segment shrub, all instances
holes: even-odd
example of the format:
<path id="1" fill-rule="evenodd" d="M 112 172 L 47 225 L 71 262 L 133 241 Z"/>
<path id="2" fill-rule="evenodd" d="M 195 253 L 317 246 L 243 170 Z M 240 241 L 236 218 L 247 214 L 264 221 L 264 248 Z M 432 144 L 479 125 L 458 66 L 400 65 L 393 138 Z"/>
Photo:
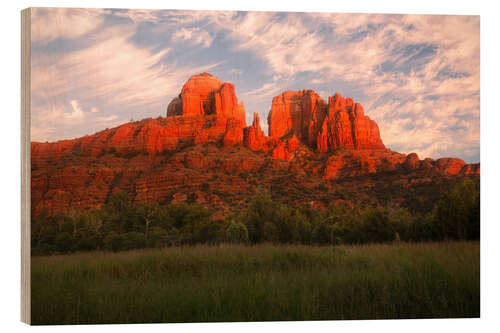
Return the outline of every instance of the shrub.
<path id="1" fill-rule="evenodd" d="M 73 239 L 71 235 L 67 232 L 63 232 L 59 234 L 58 234 L 55 239 L 55 245 L 57 250 L 61 252 L 69 252 L 73 250 Z"/>
<path id="2" fill-rule="evenodd" d="M 389 219 L 387 214 L 384 210 L 377 208 L 368 210 L 363 214 L 362 223 L 362 241 L 367 242 L 378 242 L 376 243 L 388 242 L 394 240 L 394 236 L 396 231 L 394 227 Z"/>
<path id="3" fill-rule="evenodd" d="M 122 237 L 114 231 L 111 231 L 111 232 L 107 234 L 103 241 L 103 245 L 106 250 L 115 252 L 121 250 L 122 248 Z"/>
<path id="4" fill-rule="evenodd" d="M 149 233 L 148 238 L 146 242 L 146 246 L 149 247 L 157 248 L 161 248 L 169 244 L 168 232 L 164 229 L 160 227 L 156 226 L 155 226 L 153 227 L 152 227 Z"/>
<path id="5" fill-rule="evenodd" d="M 273 223 L 268 221 L 263 224 L 263 240 L 267 242 L 277 243 L 280 239 L 280 235 L 278 227 Z"/>
<path id="6" fill-rule="evenodd" d="M 137 232 L 129 232 L 122 235 L 121 234 L 122 241 L 121 245 L 121 249 L 126 250 L 141 248 L 145 248 L 145 238 L 144 234 Z"/>
<path id="7" fill-rule="evenodd" d="M 243 223 L 236 223 L 235 221 L 231 221 L 229 225 L 226 230 L 226 239 L 228 242 L 235 243 L 246 243 L 248 240 L 248 231 L 246 227 Z"/>

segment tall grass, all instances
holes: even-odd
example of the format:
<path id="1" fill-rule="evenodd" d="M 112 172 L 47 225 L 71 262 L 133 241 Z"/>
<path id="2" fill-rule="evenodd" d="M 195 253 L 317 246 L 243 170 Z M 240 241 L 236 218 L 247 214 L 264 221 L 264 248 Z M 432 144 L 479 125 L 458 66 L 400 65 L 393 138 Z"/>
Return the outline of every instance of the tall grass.
<path id="1" fill-rule="evenodd" d="M 32 323 L 39 324 L 182 322 L 295 320 L 468 317 L 478 317 L 480 304 L 479 242 L 441 242 L 392 245 L 372 245 L 328 247 L 259 245 L 252 247 L 225 245 L 217 247 L 203 246 L 146 250 L 117 253 L 96 252 L 46 257 L 33 257 L 32 262 Z"/>

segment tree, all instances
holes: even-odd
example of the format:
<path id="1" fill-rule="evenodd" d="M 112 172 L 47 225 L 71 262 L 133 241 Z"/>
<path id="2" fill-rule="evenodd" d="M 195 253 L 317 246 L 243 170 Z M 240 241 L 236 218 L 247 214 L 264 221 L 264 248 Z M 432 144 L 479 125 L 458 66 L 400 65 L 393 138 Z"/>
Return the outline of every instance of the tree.
<path id="1" fill-rule="evenodd" d="M 114 193 L 110 195 L 107 201 L 106 206 L 106 207 L 109 211 L 118 213 L 125 212 L 129 209 L 132 203 L 132 199 L 130 195 L 131 194 L 121 191 L 120 192 Z"/>
<path id="2" fill-rule="evenodd" d="M 241 222 L 237 223 L 235 221 L 231 221 L 229 225 L 226 230 L 226 240 L 232 243 L 246 243 L 248 240 L 248 231 L 245 225 Z"/>
<path id="3" fill-rule="evenodd" d="M 146 242 L 148 241 L 150 225 L 160 213 L 160 206 L 156 203 L 139 203 L 141 204 L 137 204 L 137 213 L 144 222 L 144 237 Z"/>
<path id="4" fill-rule="evenodd" d="M 121 248 L 119 249 L 126 250 L 141 248 L 145 247 L 145 235 L 139 232 L 132 231 L 121 235 Z"/>
<path id="5" fill-rule="evenodd" d="M 161 248 L 169 244 L 169 234 L 166 230 L 162 228 L 157 226 L 153 226 L 151 229 L 148 239 L 144 240 L 146 241 L 146 246 L 148 247 Z"/>
<path id="6" fill-rule="evenodd" d="M 454 186 L 452 190 L 441 198 L 435 206 L 432 215 L 432 219 L 436 234 L 439 239 L 478 239 L 480 234 L 480 195 L 478 185 L 468 178 Z"/>
<path id="7" fill-rule="evenodd" d="M 106 236 L 103 241 L 104 248 L 109 251 L 111 251 L 115 252 L 121 250 L 122 246 L 122 237 L 114 231 L 110 231 Z"/>
<path id="8" fill-rule="evenodd" d="M 262 231 L 263 235 L 263 240 L 268 242 L 277 243 L 278 243 L 280 239 L 280 235 L 278 227 L 273 223 L 268 221 L 263 223 L 263 229 Z"/>
<path id="9" fill-rule="evenodd" d="M 242 219 L 248 230 L 249 240 L 253 243 L 257 243 L 263 241 L 263 227 L 265 222 L 275 220 L 274 216 L 277 206 L 271 197 L 270 192 L 266 189 L 258 188 L 251 200 L 249 206 L 244 214 L 243 213 Z"/>
<path id="10" fill-rule="evenodd" d="M 414 231 L 413 226 L 415 222 L 415 215 L 411 213 L 405 208 L 393 209 L 395 210 L 390 211 L 388 216 L 390 223 L 394 228 L 395 233 L 399 236 L 401 240 L 406 241 L 416 239 L 417 235 L 415 235 Z"/>
<path id="11" fill-rule="evenodd" d="M 63 253 L 72 251 L 73 245 L 73 239 L 70 233 L 66 232 L 61 232 L 63 233 L 58 234 L 55 239 L 55 245 L 58 251 L 63 252 Z"/>
<path id="12" fill-rule="evenodd" d="M 395 227 L 391 224 L 386 211 L 379 208 L 373 208 L 368 210 L 363 214 L 362 221 L 362 241 L 367 242 L 375 242 L 379 243 L 393 241 L 395 233 Z"/>

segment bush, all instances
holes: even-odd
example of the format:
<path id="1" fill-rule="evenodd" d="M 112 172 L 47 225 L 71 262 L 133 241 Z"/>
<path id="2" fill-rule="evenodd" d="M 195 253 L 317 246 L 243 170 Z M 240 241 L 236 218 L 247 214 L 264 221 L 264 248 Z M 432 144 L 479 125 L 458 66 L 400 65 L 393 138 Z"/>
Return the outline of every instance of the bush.
<path id="1" fill-rule="evenodd" d="M 237 223 L 233 221 L 232 220 L 226 230 L 226 240 L 231 243 L 244 243 L 248 242 L 248 231 L 246 227 L 243 223 Z"/>
<path id="2" fill-rule="evenodd" d="M 280 239 L 280 233 L 278 227 L 273 223 L 268 221 L 263 224 L 263 240 L 267 242 L 278 243 Z"/>
<path id="3" fill-rule="evenodd" d="M 121 250 L 122 248 L 122 237 L 114 231 L 111 231 L 111 232 L 107 234 L 103 241 L 103 245 L 106 250 L 115 252 Z"/>
<path id="4" fill-rule="evenodd" d="M 76 246 L 77 250 L 88 251 L 97 249 L 99 247 L 100 239 L 98 235 L 96 234 L 84 234 L 86 235 L 82 235 L 78 242 Z"/>
<path id="5" fill-rule="evenodd" d="M 71 235 L 67 232 L 62 232 L 55 237 L 55 245 L 57 250 L 61 252 L 69 252 L 73 250 L 73 239 Z"/>
<path id="6" fill-rule="evenodd" d="M 387 214 L 384 210 L 377 208 L 368 210 L 363 214 L 362 223 L 362 242 L 377 242 L 375 243 L 389 242 L 394 240 L 395 233 L 396 231 L 393 225 L 389 219 Z"/>
<path id="7" fill-rule="evenodd" d="M 137 232 L 129 232 L 122 235 L 121 236 L 122 240 L 121 247 L 122 250 L 127 250 L 140 248 L 144 248 L 145 246 L 145 235 L 141 233 Z"/>
<path id="8" fill-rule="evenodd" d="M 149 247 L 157 248 L 161 248 L 169 244 L 169 236 L 168 232 L 164 229 L 160 227 L 156 226 L 153 226 L 150 231 L 148 238 L 146 242 L 146 246 Z"/>

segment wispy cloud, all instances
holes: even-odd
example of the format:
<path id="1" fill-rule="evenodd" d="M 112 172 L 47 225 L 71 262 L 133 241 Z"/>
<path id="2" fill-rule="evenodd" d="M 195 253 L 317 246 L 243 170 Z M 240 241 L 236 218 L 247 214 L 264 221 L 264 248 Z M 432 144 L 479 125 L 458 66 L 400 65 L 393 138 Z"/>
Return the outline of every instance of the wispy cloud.
<path id="1" fill-rule="evenodd" d="M 213 41 L 213 37 L 205 30 L 198 28 L 192 28 L 190 29 L 182 28 L 176 31 L 175 31 L 171 38 L 173 42 L 178 42 L 180 41 L 187 42 L 195 46 L 199 45 L 205 47 L 209 47 Z"/>
<path id="2" fill-rule="evenodd" d="M 34 42 L 41 42 L 45 43 L 53 41 L 60 38 L 71 39 L 79 37 L 99 27 L 105 21 L 102 15 L 106 11 L 97 9 L 93 10 L 70 8 L 58 8 L 57 10 L 50 8 L 33 8 L 32 12 L 32 26 L 31 37 Z"/>
<path id="3" fill-rule="evenodd" d="M 169 102 L 180 90 L 183 84 L 193 73 L 209 70 L 218 64 L 183 67 L 162 60 L 170 51 L 170 47 L 157 50 L 137 46 L 130 40 L 137 28 L 133 22 L 101 29 L 98 33 L 89 37 L 92 41 L 87 47 L 69 52 L 53 53 L 49 47 L 46 52 L 37 52 L 32 55 L 32 93 L 34 101 L 32 112 L 38 121 L 33 126 L 43 126 L 45 121 L 56 120 L 68 102 L 71 106 L 71 113 L 62 113 L 63 117 L 59 119 L 59 124 L 53 123 L 52 130 L 37 131 L 38 135 L 33 135 L 34 139 L 51 140 L 79 135 L 85 132 L 85 125 L 75 122 L 71 123 L 64 121 L 68 118 L 85 121 L 88 128 L 94 129 L 96 120 L 99 124 L 114 122 L 117 116 L 106 115 L 107 109 L 100 118 L 87 117 L 81 110 L 81 103 L 88 104 L 100 103 L 108 106 L 112 112 L 126 109 L 139 111 L 150 108 L 156 109 L 156 114 L 164 112 L 160 108 Z M 89 113 L 98 113 L 98 106 L 91 106 Z M 70 25 L 72 16 L 64 16 L 68 21 L 59 24 Z M 51 17 L 52 11 L 59 12 L 55 8 L 45 15 Z"/>
<path id="4" fill-rule="evenodd" d="M 79 132 L 96 128 L 100 119 L 110 122 L 131 118 L 139 119 L 150 113 L 163 114 L 167 103 L 177 94 L 188 77 L 196 73 L 210 70 L 223 79 L 236 78 L 239 95 L 247 108 L 249 120 L 253 111 L 260 112 L 264 128 L 272 97 L 287 89 L 314 88 L 324 97 L 338 91 L 362 103 L 368 115 L 378 122 L 384 142 L 390 147 L 405 152 L 415 151 L 423 157 L 458 156 L 474 162 L 479 159 L 479 16 L 401 15 L 317 13 L 289 13 L 210 11 L 126 10 L 44 10 L 36 11 L 33 24 L 37 34 L 33 40 L 48 47 L 36 49 L 33 55 L 32 84 L 34 99 L 33 113 L 48 116 L 58 113 L 76 116 L 83 110 Z M 39 130 L 37 136 L 50 140 L 61 136 L 60 124 L 54 122 Z M 63 47 L 63 40 L 71 40 L 70 47 Z M 67 133 L 78 134 L 68 124 Z"/>
<path id="5" fill-rule="evenodd" d="M 79 120 L 84 118 L 84 114 L 77 100 L 71 100 L 70 105 L 71 103 L 72 111 L 66 116 L 70 119 L 75 120 Z"/>
<path id="6" fill-rule="evenodd" d="M 280 14 L 268 13 L 250 13 L 238 21 L 230 35 L 236 42 L 236 49 L 252 51 L 266 62 L 270 70 L 281 75 L 283 80 L 296 81 L 300 73 L 313 72 L 311 83 L 328 85 L 332 81 L 351 85 L 362 91 L 361 101 L 370 116 L 378 121 L 385 143 L 407 152 L 415 151 L 424 156 L 438 157 L 444 153 L 477 158 L 479 150 L 479 18 L 466 16 L 373 15 L 347 14 L 288 14 L 285 20 Z M 263 98 L 275 93 L 274 87 L 280 87 L 274 82 L 269 82 L 243 95 Z M 451 130 L 447 130 L 460 121 L 457 117 L 462 113 L 470 114 L 472 119 Z M 412 119 L 399 118 L 404 114 L 412 114 Z M 338 90 L 342 92 L 340 87 L 331 87 L 330 94 Z M 424 99 L 432 95 L 434 99 Z"/>

